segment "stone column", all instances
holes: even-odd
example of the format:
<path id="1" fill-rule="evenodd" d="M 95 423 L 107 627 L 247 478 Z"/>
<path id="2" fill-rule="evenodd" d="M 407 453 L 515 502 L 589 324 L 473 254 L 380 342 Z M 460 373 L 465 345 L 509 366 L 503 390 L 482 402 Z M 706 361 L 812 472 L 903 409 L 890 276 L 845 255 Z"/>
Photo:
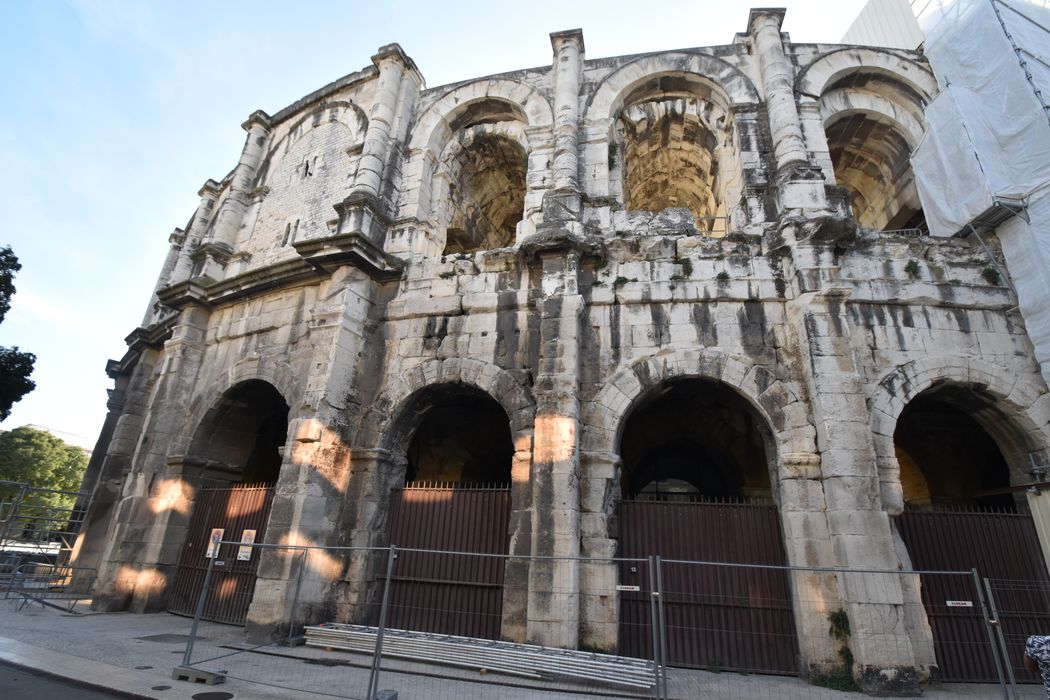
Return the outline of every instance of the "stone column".
<path id="1" fill-rule="evenodd" d="M 888 515 L 882 508 L 872 435 L 862 382 L 852 351 L 846 306 L 849 290 L 835 287 L 803 293 L 788 303 L 788 314 L 808 361 L 801 363 L 810 397 L 816 435 L 828 530 L 838 567 L 895 571 L 899 568 Z M 855 574 L 840 574 L 840 584 L 851 631 L 850 643 L 856 664 L 854 673 L 864 689 L 881 694 L 917 691 L 918 679 L 916 657 L 909 633 L 901 578 L 895 574 Z"/>
<path id="2" fill-rule="evenodd" d="M 616 556 L 618 540 L 610 538 L 610 521 L 616 510 L 621 462 L 619 455 L 607 452 L 585 451 L 581 455 L 580 508 L 581 552 L 584 557 L 609 560 Z M 580 607 L 582 643 L 589 648 L 597 648 L 612 653 L 616 651 L 619 629 L 619 604 L 616 586 L 619 581 L 618 566 L 611 560 L 584 564 L 581 570 L 581 596 Z"/>
<path id="3" fill-rule="evenodd" d="M 749 31 L 755 52 L 763 89 L 776 164 L 777 203 L 780 213 L 789 210 L 823 210 L 827 208 L 823 177 L 820 170 L 809 162 L 801 122 L 795 100 L 793 67 L 785 52 L 780 31 L 785 9 L 752 9 L 749 18 Z"/>
<path id="4" fill-rule="evenodd" d="M 554 156 L 553 165 L 555 190 L 578 192 L 578 143 L 580 87 L 584 49 L 583 35 L 580 29 L 550 33 L 554 57 L 553 73 L 555 85 L 554 114 Z"/>
<path id="5" fill-rule="evenodd" d="M 398 143 L 404 141 L 415 103 L 424 80 L 410 57 L 396 43 L 381 47 L 372 60 L 379 72 L 368 123 L 355 180 L 347 198 L 335 207 L 339 217 L 337 234 L 360 234 L 377 246 L 383 246 L 387 230 L 394 213 L 390 203 L 394 198 L 389 189 L 395 179 L 393 170 L 400 165 Z"/>
<path id="6" fill-rule="evenodd" d="M 72 557 L 75 566 L 98 570 L 111 544 L 111 538 L 106 535 L 112 526 L 123 480 L 131 454 L 127 435 L 137 435 L 141 428 L 141 410 L 145 379 L 151 375 L 156 351 L 148 350 L 144 359 L 142 353 L 134 353 L 123 362 L 111 360 L 106 364 L 107 375 L 114 380 L 114 389 L 110 391 L 107 406 L 108 412 L 84 477 L 82 489 L 92 489 L 91 503 L 75 545 Z"/>
<path id="7" fill-rule="evenodd" d="M 150 326 L 156 319 L 157 312 L 156 307 L 159 291 L 167 286 L 185 246 L 187 238 L 186 232 L 177 228 L 169 236 L 169 249 L 148 304 L 140 325 L 144 328 Z"/>
<path id="8" fill-rule="evenodd" d="M 242 126 L 248 132 L 240 159 L 232 174 L 225 199 L 216 217 L 211 239 L 203 246 L 201 252 L 205 256 L 200 276 L 216 280 L 222 279 L 226 260 L 232 252 L 250 200 L 250 195 L 259 166 L 262 161 L 270 128 L 270 119 L 262 112 L 256 110 Z"/>
<path id="9" fill-rule="evenodd" d="M 800 122 L 795 103 L 792 66 L 785 54 L 780 32 L 785 10 L 778 9 L 752 9 L 749 18 L 749 31 L 753 41 L 766 102 L 777 167 L 779 172 L 794 165 L 806 165 L 808 161 Z"/>
<path id="10" fill-rule="evenodd" d="M 96 589 L 96 604 L 105 609 L 121 609 L 128 607 L 137 612 L 158 610 L 164 607 L 166 589 L 177 564 L 188 526 L 199 478 L 187 473 L 180 457 L 170 461 L 168 452 L 173 441 L 185 429 L 186 407 L 204 355 L 205 337 L 209 313 L 205 308 L 191 303 L 184 307 L 169 339 L 164 346 L 151 395 L 143 395 L 141 411 L 148 417 L 134 435 L 126 435 L 119 424 L 112 448 L 120 448 L 124 439 L 132 444 L 124 446 L 134 457 L 117 506 L 112 549 L 100 568 L 99 583 Z"/>
<path id="11" fill-rule="evenodd" d="M 575 557 L 579 555 L 579 334 L 583 304 L 577 285 L 579 253 L 571 248 L 539 252 L 542 280 L 538 303 L 540 318 L 540 357 L 534 389 L 537 404 L 533 445 L 532 480 L 533 525 L 532 552 L 534 556 L 560 556 Z M 572 560 L 533 560 L 530 570 L 527 630 L 530 642 L 556 647 L 576 648 L 578 639 L 579 613 L 579 564 Z"/>
<path id="12" fill-rule="evenodd" d="M 365 272 L 348 265 L 333 272 L 326 300 L 315 307 L 310 318 L 312 353 L 298 410 L 290 415 L 284 458 L 265 537 L 268 543 L 317 546 L 376 546 L 375 535 L 384 531 L 375 523 L 376 501 L 390 493 L 372 485 L 385 452 L 350 449 L 347 401 L 362 400 L 361 377 L 376 374 L 367 364 L 376 354 L 370 320 L 375 317 L 377 285 Z M 342 613 L 358 602 L 354 585 L 368 580 L 354 558 L 346 554 L 315 550 L 309 555 L 299 591 L 299 606 L 293 621 L 291 606 L 297 588 L 298 561 L 280 550 L 261 557 L 255 594 L 248 615 L 248 630 L 254 640 L 285 632 L 288 624 L 316 623 L 331 615 L 331 604 Z"/>
<path id="13" fill-rule="evenodd" d="M 401 90 L 401 82 L 410 60 L 396 43 L 381 47 L 372 60 L 379 70 L 373 101 L 369 111 L 368 124 L 353 190 L 358 193 L 378 197 L 381 191 L 385 169 L 391 145 L 391 136 Z"/>
<path id="14" fill-rule="evenodd" d="M 207 232 L 219 191 L 219 184 L 209 178 L 199 191 L 200 201 L 186 235 L 186 239 L 181 248 L 179 257 L 168 281 L 168 285 L 172 285 L 187 281 L 192 275 L 194 264 L 194 253 L 201 244 Z"/>

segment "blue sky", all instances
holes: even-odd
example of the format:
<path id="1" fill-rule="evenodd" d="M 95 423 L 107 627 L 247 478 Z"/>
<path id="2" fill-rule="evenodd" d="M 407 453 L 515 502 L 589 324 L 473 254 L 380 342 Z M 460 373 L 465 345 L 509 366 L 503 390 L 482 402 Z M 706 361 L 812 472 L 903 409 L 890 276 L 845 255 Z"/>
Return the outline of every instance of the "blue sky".
<path id="1" fill-rule="evenodd" d="M 168 233 L 185 225 L 198 201 L 196 192 L 207 178 L 221 179 L 235 164 L 244 139 L 239 124 L 256 108 L 272 113 L 332 80 L 365 67 L 378 46 L 396 41 L 414 58 L 430 87 L 487 74 L 550 63 L 549 32 L 582 27 L 589 58 L 728 43 L 746 27 L 749 7 L 767 3 L 711 2 L 649 4 L 620 2 L 281 2 L 266 0 L 211 2 L 147 2 L 140 0 L 0 0 L 0 80 L 4 93 L 0 121 L 0 187 L 5 203 L 0 245 L 10 244 L 23 263 L 12 308 L 0 329 L 0 343 L 37 354 L 36 390 L 21 401 L 1 429 L 32 423 L 70 433 L 92 446 L 106 413 L 106 361 L 124 354 L 124 337 L 139 325 L 168 245 Z M 786 29 L 795 41 L 836 43 L 863 6 L 862 0 L 799 0 L 787 3 Z"/>

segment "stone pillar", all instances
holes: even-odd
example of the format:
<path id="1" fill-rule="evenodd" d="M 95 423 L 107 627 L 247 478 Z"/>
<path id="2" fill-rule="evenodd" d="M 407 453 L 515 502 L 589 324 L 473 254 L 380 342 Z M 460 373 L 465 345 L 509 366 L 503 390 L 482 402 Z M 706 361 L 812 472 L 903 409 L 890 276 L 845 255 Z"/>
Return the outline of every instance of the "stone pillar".
<path id="1" fill-rule="evenodd" d="M 104 609 L 122 609 L 127 606 L 137 613 L 163 609 L 167 584 L 174 573 L 185 537 L 200 478 L 188 473 L 180 457 L 170 461 L 168 451 L 175 438 L 185 430 L 186 408 L 203 358 L 209 311 L 196 304 L 189 304 L 183 308 L 161 355 L 152 393 L 141 397 L 147 419 L 135 435 L 124 435 L 119 424 L 113 443 L 115 448 L 122 447 L 118 437 L 132 443 L 124 448 L 135 454 L 117 506 L 112 549 L 100 568 L 99 583 L 96 589 L 96 605 Z"/>
<path id="2" fill-rule="evenodd" d="M 362 387 L 354 379 L 372 374 L 366 364 L 375 354 L 369 320 L 375 317 L 377 285 L 364 271 L 346 265 L 332 273 L 328 297 L 314 308 L 310 319 L 312 352 L 297 413 L 290 414 L 287 443 L 266 533 L 267 543 L 310 546 L 377 545 L 375 535 L 384 532 L 375 521 L 377 498 L 388 498 L 389 488 L 384 491 L 373 484 L 385 453 L 370 454 L 367 450 L 350 449 L 347 399 L 362 396 Z M 331 605 L 342 613 L 358 601 L 354 590 L 357 561 L 348 555 L 316 550 L 309 555 L 302 579 L 295 621 L 291 619 L 291 606 L 297 586 L 297 561 L 285 551 L 272 552 L 261 558 L 255 595 L 248 613 L 248 629 L 253 639 L 264 639 L 273 634 L 286 632 L 288 624 L 313 623 L 331 615 Z M 369 579 L 361 574 L 362 585 Z"/>
<path id="3" fill-rule="evenodd" d="M 157 312 L 156 305 L 159 291 L 167 286 L 185 246 L 187 238 L 186 232 L 177 228 L 169 236 L 169 249 L 156 283 L 142 321 L 140 325 L 144 328 L 150 326 L 156 319 Z"/>
<path id="4" fill-rule="evenodd" d="M 575 29 L 550 34 L 554 57 L 553 73 L 555 86 L 554 105 L 554 157 L 553 166 L 555 191 L 578 192 L 578 144 L 580 85 L 583 62 L 584 46 L 582 30 Z"/>
<path id="5" fill-rule="evenodd" d="M 777 9 L 752 9 L 749 18 L 749 32 L 753 41 L 765 97 L 778 172 L 794 165 L 806 165 L 808 161 L 800 122 L 795 103 L 792 66 L 785 54 L 780 32 L 785 10 Z"/>
<path id="6" fill-rule="evenodd" d="M 501 626 L 501 639 L 523 643 L 528 639 L 529 557 L 533 546 L 533 521 L 531 467 L 533 448 L 533 435 L 531 430 L 523 430 L 513 436 L 514 446 L 511 468 L 511 498 L 512 510 L 509 524 L 510 538 L 508 553 L 512 558 L 508 559 L 504 574 L 504 587 Z"/>
<path id="7" fill-rule="evenodd" d="M 201 252 L 204 258 L 200 276 L 216 280 L 222 279 L 226 261 L 232 252 L 250 200 L 250 195 L 259 166 L 262 161 L 270 128 L 270 119 L 262 112 L 256 110 L 242 126 L 248 132 L 240 159 L 232 174 L 225 199 L 216 217 L 211 239 L 202 247 Z"/>
<path id="8" fill-rule="evenodd" d="M 534 390 L 537 404 L 535 421 L 531 480 L 533 515 L 532 555 L 540 557 L 559 556 L 575 557 L 579 555 L 579 330 L 584 303 L 577 287 L 579 253 L 572 248 L 539 252 L 542 275 L 540 297 L 537 302 L 540 314 L 540 356 Z M 528 612 L 528 641 L 544 645 L 565 648 L 577 647 L 579 619 L 579 564 L 571 560 L 533 560 L 530 569 Z"/>
<path id="9" fill-rule="evenodd" d="M 151 374 L 152 362 L 139 363 L 141 356 L 136 353 L 127 367 L 121 362 L 110 360 L 106 368 L 107 375 L 114 380 L 114 388 L 109 393 L 107 404 L 108 412 L 83 479 L 81 490 L 90 490 L 92 494 L 90 507 L 85 515 L 83 526 L 77 538 L 71 558 L 75 566 L 98 570 L 110 542 L 107 533 L 112 525 L 115 505 L 118 501 L 123 477 L 129 454 L 110 454 L 129 403 L 128 396 L 140 392 L 144 371 L 146 377 Z M 126 420 L 123 432 L 127 432 Z M 141 419 L 135 422 L 141 426 Z M 83 505 L 78 502 L 78 509 Z"/>
<path id="10" fill-rule="evenodd" d="M 368 118 L 368 124 L 353 190 L 377 198 L 381 191 L 386 165 L 391 146 L 391 136 L 398 105 L 402 78 L 410 61 L 396 43 L 381 47 L 372 60 L 379 70 L 376 88 Z"/>
<path id="11" fill-rule="evenodd" d="M 788 302 L 788 316 L 810 361 L 801 363 L 810 397 L 816 435 L 828 530 L 837 566 L 853 569 L 876 569 L 894 572 L 899 568 L 889 518 L 881 506 L 880 491 L 872 436 L 861 377 L 853 356 L 846 306 L 849 290 L 834 287 L 805 293 Z M 906 601 L 901 579 L 897 574 L 840 574 L 840 586 L 850 624 L 855 677 L 866 690 L 880 694 L 918 691 L 919 670 L 907 623 L 905 605 Z"/>
<path id="12" fill-rule="evenodd" d="M 580 508 L 581 551 L 583 556 L 600 560 L 593 563 L 585 563 L 581 570 L 581 599 L 580 603 L 581 641 L 586 647 L 601 649 L 611 653 L 616 652 L 619 630 L 619 604 L 616 586 L 619 581 L 618 566 L 610 560 L 616 556 L 618 541 L 610 536 L 610 519 L 614 517 L 619 491 L 619 480 L 621 461 L 618 455 L 606 452 L 586 451 L 581 455 Z"/>
<path id="13" fill-rule="evenodd" d="M 209 178 L 198 192 L 200 202 L 186 234 L 186 239 L 181 248 L 179 257 L 173 270 L 168 280 L 168 285 L 172 285 L 187 281 L 192 275 L 194 264 L 194 253 L 201 244 L 207 232 L 219 191 L 219 184 Z"/>
<path id="14" fill-rule="evenodd" d="M 816 453 L 813 438 L 809 435 L 802 444 L 791 445 L 796 449 L 808 450 L 781 454 L 778 472 L 779 509 L 784 535 L 785 552 L 789 566 L 836 568 L 837 562 L 832 545 L 826 515 L 826 504 L 820 468 L 820 455 Z M 841 663 L 837 641 L 828 634 L 829 625 L 828 614 L 843 606 L 837 577 L 833 574 L 794 569 L 791 573 L 792 605 L 799 644 L 800 668 L 803 676 L 824 673 Z"/>
<path id="15" fill-rule="evenodd" d="M 400 164 L 397 144 L 404 141 L 415 103 L 424 80 L 410 57 L 396 43 L 381 47 L 372 60 L 379 72 L 356 176 L 349 196 L 335 207 L 339 217 L 337 234 L 360 234 L 379 247 L 384 244 L 387 230 L 393 215 L 392 207 L 387 202 L 391 199 L 389 189 L 395 179 L 393 170 Z"/>
<path id="16" fill-rule="evenodd" d="M 780 31 L 785 9 L 752 9 L 749 18 L 749 30 L 761 78 L 776 166 L 777 205 L 780 212 L 792 210 L 823 210 L 827 208 L 823 177 L 820 169 L 810 164 L 800 118 L 795 100 L 793 67 L 785 52 Z"/>

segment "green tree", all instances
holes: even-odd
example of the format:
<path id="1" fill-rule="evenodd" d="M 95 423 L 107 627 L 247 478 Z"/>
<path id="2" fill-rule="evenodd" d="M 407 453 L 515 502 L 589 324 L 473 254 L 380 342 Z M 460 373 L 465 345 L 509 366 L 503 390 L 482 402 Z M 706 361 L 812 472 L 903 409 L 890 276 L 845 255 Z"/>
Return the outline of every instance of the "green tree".
<path id="1" fill-rule="evenodd" d="M 36 357 L 32 354 L 20 351 L 18 347 L 0 347 L 0 422 L 9 416 L 11 407 L 27 393 L 35 388 L 35 384 L 30 378 Z M 13 282 L 15 274 L 21 269 L 21 265 L 9 246 L 0 248 L 0 323 L 10 308 L 10 299 L 16 291 Z"/>
<path id="2" fill-rule="evenodd" d="M 0 434 L 0 480 L 25 483 L 35 487 L 68 491 L 78 491 L 88 462 L 87 455 L 79 448 L 69 445 L 50 433 L 27 426 L 23 426 Z M 43 505 L 71 507 L 76 497 L 49 494 L 36 497 L 33 502 Z M 14 490 L 5 486 L 0 488 L 0 497 L 8 498 L 14 494 Z"/>

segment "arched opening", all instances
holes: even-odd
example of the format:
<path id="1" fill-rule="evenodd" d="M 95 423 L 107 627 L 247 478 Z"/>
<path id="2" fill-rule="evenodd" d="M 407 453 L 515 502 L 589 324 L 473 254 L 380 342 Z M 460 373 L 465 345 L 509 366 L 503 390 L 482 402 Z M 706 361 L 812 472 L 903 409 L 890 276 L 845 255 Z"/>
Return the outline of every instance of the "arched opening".
<path id="1" fill-rule="evenodd" d="M 696 377 L 666 381 L 637 400 L 622 425 L 620 444 L 622 497 L 618 527 L 620 554 L 627 561 L 658 555 L 667 560 L 661 568 L 667 605 L 669 618 L 679 621 L 668 640 L 668 658 L 671 665 L 780 673 L 797 673 L 797 645 L 788 576 L 783 568 L 757 568 L 753 565 L 785 566 L 786 557 L 770 474 L 775 454 L 773 435 L 765 418 L 738 391 L 721 382 Z M 620 595 L 620 653 L 642 656 L 649 653 L 648 578 L 636 565 L 620 565 L 620 582 L 627 587 Z"/>
<path id="2" fill-rule="evenodd" d="M 912 130 L 921 130 L 923 98 L 911 88 L 887 74 L 877 72 L 853 71 L 841 76 L 826 87 L 822 96 L 822 108 L 825 113 L 825 130 L 836 182 L 848 191 L 854 217 L 861 226 L 875 230 L 925 229 L 925 222 L 910 162 L 913 147 L 922 133 L 910 133 L 900 120 L 915 124 Z"/>
<path id="3" fill-rule="evenodd" d="M 416 393 L 401 412 L 391 434 L 391 452 L 405 463 L 405 484 L 391 491 L 389 542 L 403 550 L 437 550 L 446 554 L 433 554 L 422 551 L 403 551 L 395 561 L 390 602 L 390 625 L 396 628 L 491 639 L 500 639 L 503 619 L 503 585 L 510 534 L 512 443 L 509 417 L 500 403 L 481 390 L 462 384 L 441 384 Z"/>
<path id="4" fill-rule="evenodd" d="M 289 406 L 273 386 L 261 380 L 251 380 L 240 383 L 224 393 L 204 417 L 195 433 L 184 461 L 183 480 L 194 488 L 194 499 L 180 559 L 169 597 L 169 610 L 179 614 L 194 615 L 210 559 L 217 558 L 223 561 L 223 567 L 212 571 L 211 593 L 203 613 L 204 619 L 235 624 L 244 624 L 254 591 L 259 554 L 254 550 L 244 550 L 233 544 L 217 545 L 217 540 L 250 543 L 264 541 L 275 484 L 279 477 L 287 435 Z"/>
<path id="5" fill-rule="evenodd" d="M 896 528 L 912 569 L 967 572 L 976 569 L 979 578 L 1024 580 L 1042 589 L 1050 585 L 1034 524 L 1027 511 L 1023 483 L 1030 479 L 1021 474 L 1027 467 L 1016 462 L 1032 447 L 995 400 L 974 386 L 945 382 L 924 390 L 907 403 L 897 419 L 894 443 L 906 508 L 896 519 Z M 992 682 L 998 673 L 987 657 L 957 640 L 983 633 L 980 616 L 962 616 L 944 607 L 944 600 L 969 600 L 973 583 L 960 577 L 920 575 L 920 590 L 933 643 L 937 674 L 946 681 Z M 1021 658 L 1024 638 L 1035 631 L 1028 621 L 1003 617 L 1004 630 L 1013 648 L 1007 656 Z"/>
<path id="6" fill-rule="evenodd" d="M 1017 512 L 1017 503 L 1009 489 L 1011 483 L 1009 467 L 996 442 L 967 409 L 980 410 L 987 408 L 980 396 L 960 387 L 947 386 L 940 389 L 925 392 L 909 402 L 898 419 L 894 438 L 905 504 L 911 509 L 930 510 L 945 507 L 976 509 L 992 509 Z"/>
<path id="7" fill-rule="evenodd" d="M 520 107 L 493 98 L 469 105 L 448 124 L 448 139 L 440 157 L 435 175 L 432 207 L 445 234 L 444 254 L 468 253 L 480 250 L 513 246 L 518 225 L 524 216 L 528 157 L 524 127 L 527 121 Z"/>
<path id="8" fill-rule="evenodd" d="M 446 385 L 433 390 L 418 398 L 419 407 L 418 424 L 413 433 L 407 449 L 406 482 L 425 481 L 464 484 L 482 484 L 505 485 L 510 483 L 513 446 L 508 417 L 500 404 L 484 392 L 468 387 Z"/>
<path id="9" fill-rule="evenodd" d="M 692 379 L 670 382 L 660 390 L 645 397 L 632 411 L 625 425 L 621 444 L 622 474 L 621 489 L 626 498 L 669 501 L 723 500 L 772 502 L 767 445 L 769 434 L 746 401 L 728 386 L 719 382 Z"/>
<path id="10" fill-rule="evenodd" d="M 226 392 L 206 415 L 194 436 L 186 457 L 186 464 L 200 467 L 202 480 L 229 483 L 275 483 L 278 477 L 287 435 L 289 406 L 273 386 L 262 380 L 248 380 L 237 385 Z"/>
<path id="11" fill-rule="evenodd" d="M 711 230 L 720 207 L 719 140 L 706 118 L 710 117 L 710 105 L 693 97 L 668 97 L 628 104 L 619 115 L 616 139 L 623 156 L 622 176 L 625 207 L 629 210 L 658 212 L 670 208 L 689 209 L 701 230 Z"/>

